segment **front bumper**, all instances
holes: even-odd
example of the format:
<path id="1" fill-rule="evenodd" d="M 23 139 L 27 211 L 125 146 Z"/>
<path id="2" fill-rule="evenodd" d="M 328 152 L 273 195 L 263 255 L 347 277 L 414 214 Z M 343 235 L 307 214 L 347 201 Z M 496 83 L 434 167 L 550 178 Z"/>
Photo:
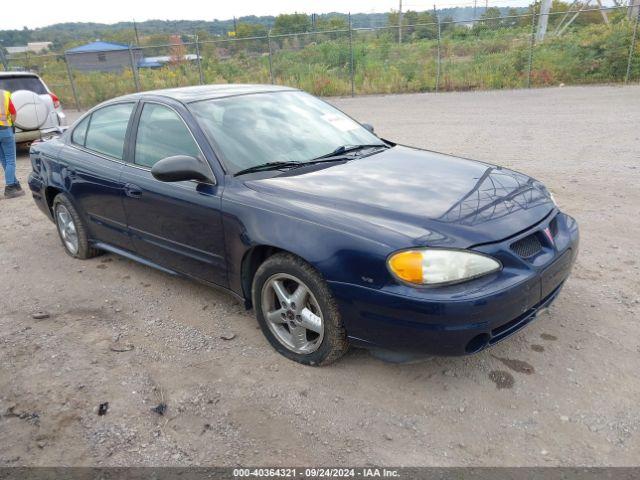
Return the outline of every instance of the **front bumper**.
<path id="1" fill-rule="evenodd" d="M 461 355 L 475 353 L 501 341 L 518 331 L 535 319 L 537 314 L 555 300 L 570 272 L 578 252 L 579 236 L 576 221 L 564 214 L 555 212 L 542 222 L 517 236 L 495 244 L 481 246 L 474 249 L 498 258 L 505 266 L 501 272 L 457 285 L 437 288 L 417 288 L 391 283 L 379 290 L 350 284 L 331 283 L 351 342 L 361 346 L 444 355 Z M 525 259 L 518 256 L 510 247 L 516 241 L 531 235 L 537 235 L 550 225 L 552 221 L 556 221 L 554 238 L 534 256 Z"/>

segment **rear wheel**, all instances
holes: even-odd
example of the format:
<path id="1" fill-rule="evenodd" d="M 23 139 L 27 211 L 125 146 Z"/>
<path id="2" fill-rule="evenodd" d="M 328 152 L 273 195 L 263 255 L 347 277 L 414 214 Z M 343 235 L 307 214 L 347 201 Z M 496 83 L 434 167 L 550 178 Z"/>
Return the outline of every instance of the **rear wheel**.
<path id="1" fill-rule="evenodd" d="M 86 226 L 73 205 L 66 195 L 61 193 L 54 198 L 53 205 L 53 214 L 59 235 L 66 252 L 72 257 L 82 259 L 86 259 L 94 257 L 100 254 L 100 251 L 90 246 L 88 239 Z"/>
<path id="2" fill-rule="evenodd" d="M 346 335 L 336 303 L 325 281 L 313 267 L 294 255 L 282 253 L 268 258 L 258 269 L 254 278 L 252 292 L 254 306 L 258 321 L 264 334 L 275 349 L 284 356 L 300 363 L 311 365 L 321 365 L 328 364 L 338 359 L 346 352 L 348 346 Z"/>

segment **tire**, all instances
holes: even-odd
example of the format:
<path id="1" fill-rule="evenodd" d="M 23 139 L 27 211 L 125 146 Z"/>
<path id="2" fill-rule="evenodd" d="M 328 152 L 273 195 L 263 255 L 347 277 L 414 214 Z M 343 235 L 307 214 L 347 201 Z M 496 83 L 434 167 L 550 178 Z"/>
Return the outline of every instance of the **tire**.
<path id="1" fill-rule="evenodd" d="M 348 348 L 346 334 L 336 302 L 325 281 L 315 269 L 297 256 L 287 253 L 278 253 L 268 258 L 257 270 L 252 283 L 252 299 L 258 322 L 264 334 L 273 347 L 282 355 L 297 362 L 307 365 L 327 365 L 337 360 L 345 354 Z M 297 290 L 301 286 L 307 289 L 307 293 Z M 304 299 L 296 304 L 296 299 Z M 287 300 L 283 301 L 282 293 Z M 301 329 L 305 330 L 303 335 Z"/>
<path id="2" fill-rule="evenodd" d="M 100 255 L 101 251 L 90 246 L 87 233 L 87 229 L 85 224 L 70 200 L 65 194 L 61 193 L 54 198 L 52 209 L 53 217 L 57 228 L 59 236 L 66 253 L 75 258 L 82 259 L 88 259 Z M 73 241 L 72 229 L 75 233 L 75 242 Z M 64 227 L 65 219 L 67 227 Z M 74 242 L 77 247 L 73 248 Z"/>

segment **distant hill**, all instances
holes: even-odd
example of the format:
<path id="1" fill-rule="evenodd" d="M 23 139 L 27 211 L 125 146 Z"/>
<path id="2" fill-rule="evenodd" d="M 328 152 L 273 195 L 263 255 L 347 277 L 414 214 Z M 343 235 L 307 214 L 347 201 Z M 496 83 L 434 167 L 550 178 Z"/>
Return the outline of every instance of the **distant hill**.
<path id="1" fill-rule="evenodd" d="M 110 41 L 135 42 L 135 34 L 132 22 L 121 22 L 112 24 L 70 22 L 56 24 L 42 28 L 15 30 L 0 30 L 0 46 L 25 45 L 29 42 L 42 41 L 53 41 L 52 49 L 57 51 L 74 44 L 79 44 L 100 39 Z M 210 21 L 206 20 L 150 20 L 136 23 L 139 35 L 191 34 L 197 31 L 206 32 L 210 35 L 225 35 L 234 29 L 234 19 L 220 20 L 215 19 Z M 365 28 L 379 27 L 386 26 L 388 19 L 388 13 L 357 13 L 352 15 L 353 26 Z M 450 17 L 456 21 L 467 21 L 473 19 L 474 11 L 472 7 L 457 7 L 438 10 L 440 18 Z M 272 27 L 275 20 L 274 16 L 248 16 L 236 18 L 237 22 L 257 24 Z M 319 19 L 337 16 L 346 18 L 347 14 L 339 13 L 318 14 Z M 475 15 L 480 16 L 485 9 L 478 7 Z M 515 8 L 518 13 L 526 12 L 526 7 Z M 503 15 L 508 12 L 509 8 L 500 8 Z"/>

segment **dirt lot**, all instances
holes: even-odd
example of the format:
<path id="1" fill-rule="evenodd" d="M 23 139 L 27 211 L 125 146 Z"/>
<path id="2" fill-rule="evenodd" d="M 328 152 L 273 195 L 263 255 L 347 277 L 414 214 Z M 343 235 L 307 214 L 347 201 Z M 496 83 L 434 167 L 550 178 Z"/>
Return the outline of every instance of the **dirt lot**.
<path id="1" fill-rule="evenodd" d="M 276 354 L 263 338 L 252 315 L 229 296 L 108 254 L 89 261 L 75 261 L 63 252 L 54 227 L 27 197 L 0 203 L 0 465 L 445 465 L 637 465 L 640 453 L 640 257 L 637 250 L 640 233 L 640 86 L 364 97 L 332 101 L 361 121 L 373 123 L 381 137 L 501 164 L 532 174 L 550 186 L 562 208 L 576 217 L 582 228 L 581 254 L 573 274 L 553 308 L 526 329 L 495 348 L 468 358 L 437 358 L 406 365 L 384 363 L 362 350 L 353 350 L 339 363 L 323 369 L 300 366 Z M 18 176 L 25 183 L 30 166 L 25 154 L 19 158 Z M 162 401 L 169 406 L 163 417 L 150 409 Z M 106 416 L 97 415 L 99 403 L 109 402 Z M 50 318 L 32 319 L 36 311 L 48 312 Z"/>

